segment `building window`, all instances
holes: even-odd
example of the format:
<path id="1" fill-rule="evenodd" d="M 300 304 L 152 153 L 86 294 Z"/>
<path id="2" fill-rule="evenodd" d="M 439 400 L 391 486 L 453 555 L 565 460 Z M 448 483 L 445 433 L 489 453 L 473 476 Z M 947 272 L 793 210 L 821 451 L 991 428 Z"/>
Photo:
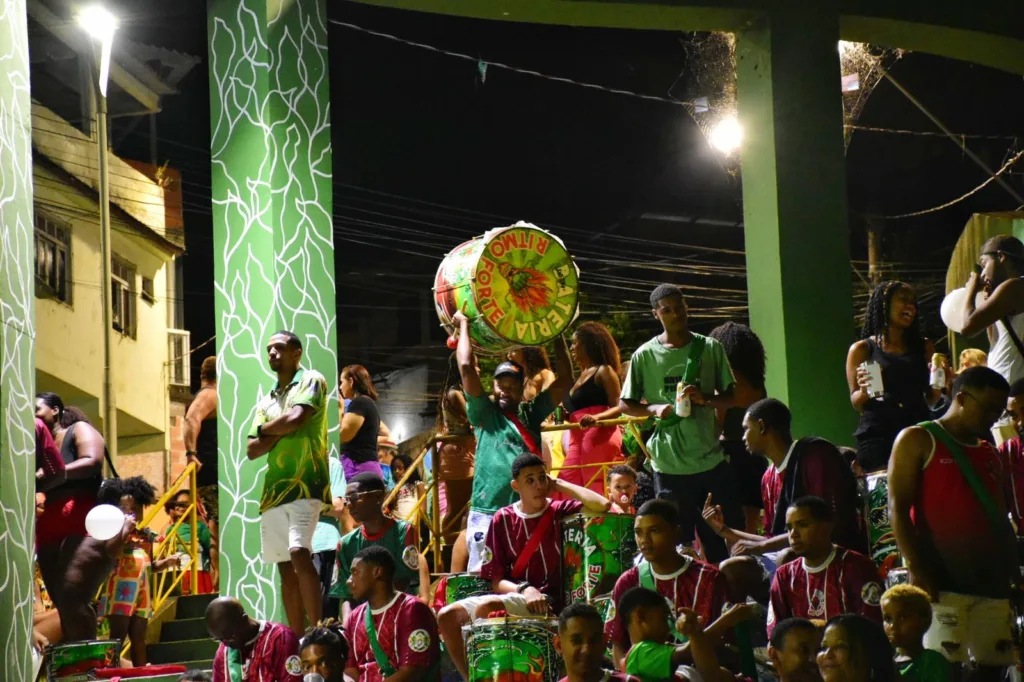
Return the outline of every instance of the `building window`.
<path id="1" fill-rule="evenodd" d="M 141 279 L 141 292 L 140 297 L 149 304 L 153 304 L 157 301 L 154 292 L 154 282 L 152 278 L 143 276 Z"/>
<path id="2" fill-rule="evenodd" d="M 35 260 L 37 291 L 39 295 L 53 298 L 67 304 L 72 303 L 71 250 L 71 232 L 70 227 L 56 220 L 37 206 L 34 214 L 35 236 Z"/>
<path id="3" fill-rule="evenodd" d="M 136 337 L 135 267 L 127 262 L 114 257 L 111 261 L 112 320 L 112 327 L 122 334 L 132 338 Z"/>

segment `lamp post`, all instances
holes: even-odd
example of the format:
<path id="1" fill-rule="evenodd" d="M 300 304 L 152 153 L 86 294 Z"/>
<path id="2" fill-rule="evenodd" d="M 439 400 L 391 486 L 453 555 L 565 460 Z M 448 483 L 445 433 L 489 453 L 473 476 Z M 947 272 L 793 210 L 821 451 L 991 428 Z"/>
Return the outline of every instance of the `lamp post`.
<path id="1" fill-rule="evenodd" d="M 101 258 L 102 262 L 100 291 L 103 316 L 104 359 L 103 398 L 104 406 L 103 415 L 104 437 L 111 456 L 117 456 L 117 412 L 113 373 L 113 344 L 109 186 L 107 126 L 108 122 L 106 98 L 112 42 L 117 26 L 117 20 L 108 10 L 100 5 L 92 5 L 82 9 L 78 16 L 78 25 L 93 39 L 94 55 L 92 70 L 96 73 L 95 48 L 99 47 L 99 62 L 98 77 L 95 81 L 97 92 L 97 129 Z"/>

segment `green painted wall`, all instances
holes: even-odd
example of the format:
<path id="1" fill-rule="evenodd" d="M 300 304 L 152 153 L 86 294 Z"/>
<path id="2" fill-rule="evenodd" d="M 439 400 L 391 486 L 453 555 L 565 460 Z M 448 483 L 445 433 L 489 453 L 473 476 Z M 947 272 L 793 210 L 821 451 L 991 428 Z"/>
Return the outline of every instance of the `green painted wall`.
<path id="1" fill-rule="evenodd" d="M 269 2 L 265 0 L 210 0 L 208 7 L 210 54 L 212 181 L 214 225 L 215 292 L 219 387 L 219 451 L 221 563 L 220 591 L 240 598 L 253 615 L 283 620 L 275 567 L 262 564 L 258 509 L 265 459 L 250 463 L 245 456 L 246 437 L 258 396 L 271 390 L 276 380 L 267 367 L 265 344 L 277 329 L 291 329 L 302 339 L 305 351 L 303 364 L 324 373 L 333 391 L 329 409 L 332 455 L 337 455 L 338 428 L 335 285 L 332 222 L 332 165 L 327 42 L 324 0 Z"/>
<path id="2" fill-rule="evenodd" d="M 0 558 L 0 650 L 0 680 L 26 680 L 31 678 L 31 634 L 33 610 L 34 500 L 35 465 L 34 454 L 34 238 L 32 208 L 32 171 L 27 18 L 24 0 L 7 0 L 0 16 L 0 117 Z"/>
<path id="3" fill-rule="evenodd" d="M 849 402 L 844 373 L 846 352 L 853 340 L 852 293 L 846 204 L 837 17 L 804 9 L 777 13 L 737 35 L 736 55 L 739 119 L 746 133 L 741 153 L 748 289 L 751 325 L 762 338 L 768 356 L 768 394 L 786 402 L 793 412 L 794 435 L 818 435 L 843 444 L 851 443 L 856 416 Z"/>

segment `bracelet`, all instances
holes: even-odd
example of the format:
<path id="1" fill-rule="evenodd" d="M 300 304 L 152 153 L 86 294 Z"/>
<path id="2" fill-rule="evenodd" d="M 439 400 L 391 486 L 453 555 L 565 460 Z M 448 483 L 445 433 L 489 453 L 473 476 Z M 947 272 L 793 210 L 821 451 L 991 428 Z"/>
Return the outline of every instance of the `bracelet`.
<path id="1" fill-rule="evenodd" d="M 256 433 L 258 439 L 262 437 L 262 424 L 258 425 L 257 424 Z"/>
<path id="2" fill-rule="evenodd" d="M 525 592 L 525 588 L 526 589 L 532 586 L 528 581 L 523 581 L 517 585 L 516 591 L 521 594 Z"/>

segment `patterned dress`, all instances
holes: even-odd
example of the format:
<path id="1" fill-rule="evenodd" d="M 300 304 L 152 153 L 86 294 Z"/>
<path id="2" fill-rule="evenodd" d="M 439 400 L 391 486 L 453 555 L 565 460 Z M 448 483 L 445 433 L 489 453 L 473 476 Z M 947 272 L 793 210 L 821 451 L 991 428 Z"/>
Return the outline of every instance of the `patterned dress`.
<path id="1" fill-rule="evenodd" d="M 126 616 L 135 616 L 149 619 L 152 615 L 152 604 L 150 586 L 153 544 L 157 539 L 156 534 L 147 529 L 135 530 L 126 542 L 121 556 L 108 582 L 106 589 L 100 599 L 99 616 L 106 617 L 113 615 Z"/>

